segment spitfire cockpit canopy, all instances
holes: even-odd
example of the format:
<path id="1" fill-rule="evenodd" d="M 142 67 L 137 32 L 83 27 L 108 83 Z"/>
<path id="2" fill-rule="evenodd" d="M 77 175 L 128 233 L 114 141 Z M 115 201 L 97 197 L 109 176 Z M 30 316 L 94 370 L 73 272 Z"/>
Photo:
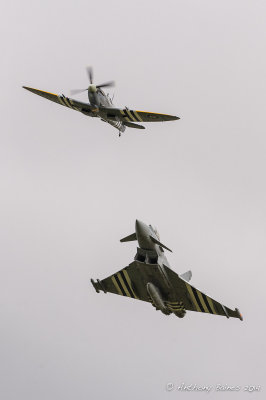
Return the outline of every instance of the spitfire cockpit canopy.
<path id="1" fill-rule="evenodd" d="M 99 93 L 104 96 L 105 96 L 105 95 L 102 89 L 100 88 L 98 88 L 98 93 Z"/>

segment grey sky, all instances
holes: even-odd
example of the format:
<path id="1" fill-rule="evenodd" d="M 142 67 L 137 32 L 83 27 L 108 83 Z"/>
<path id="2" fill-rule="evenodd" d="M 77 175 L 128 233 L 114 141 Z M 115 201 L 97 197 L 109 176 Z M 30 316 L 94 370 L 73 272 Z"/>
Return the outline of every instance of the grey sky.
<path id="1" fill-rule="evenodd" d="M 265 1 L 117 1 L 24 1 L 7 2 L 1 6 L 0 23 L 2 57 L 1 64 L 1 141 L 0 152 L 1 212 L 0 349 L 0 394 L 4 400 L 136 399 L 205 398 L 205 393 L 166 392 L 166 382 L 204 385 L 261 385 L 262 389 L 252 398 L 263 398 L 265 390 L 265 276 L 266 258 L 265 251 L 266 217 L 265 156 L 266 46 Z M 120 244 L 119 239 L 133 232 L 136 218 L 157 226 L 163 243 L 175 251 L 167 258 L 178 274 L 192 268 L 192 284 L 231 308 L 239 307 L 245 321 L 188 313 L 183 320 L 156 313 L 150 305 L 110 295 L 97 295 L 89 282 L 90 278 L 104 278 L 129 263 L 135 255 L 136 243 Z M 147 131 L 129 130 L 119 140 L 117 131 L 108 125 L 52 103 L 23 90 L 22 85 L 67 95 L 72 88 L 87 87 L 85 65 L 93 65 L 96 83 L 116 79 L 115 104 L 143 110 L 173 114 L 182 117 L 179 121 L 160 124 L 146 124 Z M 220 393 L 220 398 L 242 399 L 244 395 L 242 388 L 239 393 Z M 214 388 L 207 398 L 217 397 Z M 77 98 L 86 99 L 86 93 Z"/>

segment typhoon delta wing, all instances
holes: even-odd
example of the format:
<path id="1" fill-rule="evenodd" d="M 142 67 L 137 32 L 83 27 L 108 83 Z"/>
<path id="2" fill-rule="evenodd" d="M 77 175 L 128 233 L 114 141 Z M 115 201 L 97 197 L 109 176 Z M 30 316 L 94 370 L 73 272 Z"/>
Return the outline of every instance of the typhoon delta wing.
<path id="1" fill-rule="evenodd" d="M 122 239 L 121 242 L 124 242 L 137 240 L 139 246 L 134 261 L 124 268 L 104 279 L 95 281 L 90 279 L 97 293 L 101 291 L 105 293 L 111 293 L 151 303 L 156 309 L 167 315 L 172 313 L 182 319 L 185 315 L 187 310 L 223 316 L 227 318 L 233 317 L 242 320 L 242 316 L 237 308 L 231 309 L 202 292 L 189 283 L 192 275 L 190 270 L 183 274 L 179 275 L 171 269 L 163 250 L 172 251 L 161 242 L 158 233 L 151 225 L 147 225 L 137 219 L 134 233 Z"/>
<path id="2" fill-rule="evenodd" d="M 139 123 L 152 122 L 160 122 L 178 120 L 179 118 L 175 116 L 144 111 L 133 110 L 126 107 L 122 108 L 116 108 L 113 103 L 112 98 L 101 89 L 114 86 L 114 82 L 112 81 L 96 85 L 93 82 L 93 72 L 91 67 L 87 68 L 90 85 L 85 89 L 72 90 L 72 95 L 87 91 L 88 93 L 89 103 L 83 102 L 64 96 L 24 86 L 22 88 L 56 103 L 80 112 L 90 117 L 96 117 L 116 128 L 119 132 L 119 136 L 125 131 L 126 127 L 138 129 L 145 129 L 145 127 Z"/>

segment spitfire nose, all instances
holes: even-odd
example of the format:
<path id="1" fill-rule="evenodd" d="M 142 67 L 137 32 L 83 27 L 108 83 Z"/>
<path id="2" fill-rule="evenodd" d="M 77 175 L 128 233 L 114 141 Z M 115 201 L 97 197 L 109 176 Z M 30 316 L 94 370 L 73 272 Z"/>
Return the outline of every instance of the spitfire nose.
<path id="1" fill-rule="evenodd" d="M 90 92 L 95 93 L 97 89 L 96 86 L 97 85 L 91 84 L 88 89 Z"/>

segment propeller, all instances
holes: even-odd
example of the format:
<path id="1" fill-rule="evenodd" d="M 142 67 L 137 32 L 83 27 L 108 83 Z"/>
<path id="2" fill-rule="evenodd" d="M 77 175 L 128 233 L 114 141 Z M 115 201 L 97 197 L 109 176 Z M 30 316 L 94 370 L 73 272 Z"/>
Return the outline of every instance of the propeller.
<path id="1" fill-rule="evenodd" d="M 110 81 L 99 85 L 96 85 L 96 88 L 110 87 L 114 87 L 115 86 L 115 82 L 114 81 Z"/>
<path id="2" fill-rule="evenodd" d="M 76 89 L 70 90 L 71 95 L 75 95 L 86 91 L 88 90 L 88 88 L 86 89 Z"/>
<path id="3" fill-rule="evenodd" d="M 93 83 L 93 70 L 91 66 L 88 66 L 86 69 L 89 80 L 92 85 Z"/>
<path id="4" fill-rule="evenodd" d="M 90 85 L 88 88 L 84 89 L 74 89 L 70 91 L 71 95 L 75 95 L 86 91 L 90 91 L 94 92 L 95 90 L 99 88 L 112 87 L 116 84 L 115 83 L 114 81 L 109 81 L 102 84 L 96 85 L 93 84 L 93 70 L 90 66 L 86 68 L 87 74 L 89 79 Z"/>

